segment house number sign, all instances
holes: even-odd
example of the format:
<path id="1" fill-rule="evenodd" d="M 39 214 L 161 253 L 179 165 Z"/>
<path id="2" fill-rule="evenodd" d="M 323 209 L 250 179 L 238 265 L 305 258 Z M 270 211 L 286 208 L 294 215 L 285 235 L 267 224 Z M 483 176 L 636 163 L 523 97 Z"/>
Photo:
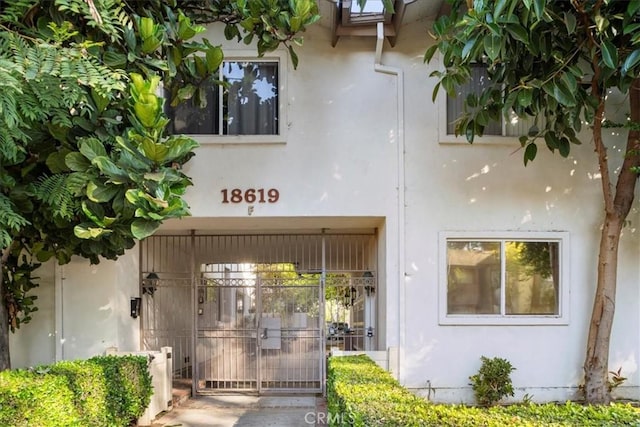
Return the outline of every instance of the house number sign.
<path id="1" fill-rule="evenodd" d="M 260 188 L 256 189 L 252 188 L 246 189 L 238 189 L 240 188 L 228 189 L 221 189 L 222 197 L 222 203 L 232 203 L 236 204 L 245 202 L 249 204 L 258 203 L 276 203 L 279 199 L 279 190 L 272 188 L 268 189 Z"/>

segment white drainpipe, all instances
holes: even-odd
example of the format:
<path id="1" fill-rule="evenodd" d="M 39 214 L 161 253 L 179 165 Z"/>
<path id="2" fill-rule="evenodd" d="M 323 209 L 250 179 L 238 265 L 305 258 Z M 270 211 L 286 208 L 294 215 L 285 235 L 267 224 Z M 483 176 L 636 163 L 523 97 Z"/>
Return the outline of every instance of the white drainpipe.
<path id="1" fill-rule="evenodd" d="M 404 167 L 405 163 L 404 106 L 404 82 L 403 69 L 396 67 L 386 66 L 381 63 L 382 52 L 384 41 L 384 24 L 380 21 L 377 25 L 377 35 L 374 71 L 377 72 L 396 76 L 397 82 L 397 125 L 398 129 L 397 140 L 397 166 L 398 174 L 397 178 L 398 194 L 398 227 L 397 231 L 398 239 L 397 255 L 398 261 L 398 347 L 396 371 L 398 380 L 403 383 L 401 375 L 401 366 L 402 354 L 405 342 L 405 229 L 405 176 Z"/>

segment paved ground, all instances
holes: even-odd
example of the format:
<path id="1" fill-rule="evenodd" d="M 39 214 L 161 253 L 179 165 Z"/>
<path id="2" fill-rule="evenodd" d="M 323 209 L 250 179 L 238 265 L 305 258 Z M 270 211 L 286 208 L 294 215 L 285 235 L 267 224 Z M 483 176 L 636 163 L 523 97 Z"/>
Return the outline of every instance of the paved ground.
<path id="1" fill-rule="evenodd" d="M 324 398 L 313 396 L 256 396 L 234 395 L 217 395 L 213 396 L 200 396 L 189 399 L 154 421 L 152 427 L 298 427 L 326 425 L 326 404 Z"/>

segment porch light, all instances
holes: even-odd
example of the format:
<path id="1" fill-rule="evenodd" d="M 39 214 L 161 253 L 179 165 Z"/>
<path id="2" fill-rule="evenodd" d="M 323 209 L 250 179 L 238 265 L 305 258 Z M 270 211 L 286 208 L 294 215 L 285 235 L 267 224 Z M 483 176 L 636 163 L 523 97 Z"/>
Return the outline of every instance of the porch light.
<path id="1" fill-rule="evenodd" d="M 365 271 L 362 277 L 365 278 L 364 283 L 365 284 L 364 288 L 367 293 L 367 296 L 370 296 L 375 293 L 375 285 L 373 273 L 369 271 Z"/>
<path id="2" fill-rule="evenodd" d="M 142 282 L 142 288 L 143 294 L 147 294 L 153 296 L 157 289 L 157 285 L 159 280 L 159 276 L 154 272 L 150 272 Z"/>

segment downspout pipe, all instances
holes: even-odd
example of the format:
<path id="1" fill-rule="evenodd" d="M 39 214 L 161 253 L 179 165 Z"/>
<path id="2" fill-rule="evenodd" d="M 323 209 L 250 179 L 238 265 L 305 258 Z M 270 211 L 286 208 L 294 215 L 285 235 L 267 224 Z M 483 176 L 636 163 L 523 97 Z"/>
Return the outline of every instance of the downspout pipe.
<path id="1" fill-rule="evenodd" d="M 398 380 L 402 383 L 401 361 L 403 357 L 403 351 L 405 344 L 405 326 L 406 322 L 405 315 L 405 243 L 406 239 L 405 222 L 405 137 L 404 88 L 404 77 L 402 68 L 383 65 L 381 61 L 384 42 L 384 24 L 380 21 L 377 25 L 377 34 L 374 71 L 381 73 L 395 76 L 397 81 L 397 190 L 398 194 L 397 207 L 398 220 L 397 229 L 397 251 L 398 273 L 397 279 L 398 283 L 398 348 L 396 372 Z"/>

